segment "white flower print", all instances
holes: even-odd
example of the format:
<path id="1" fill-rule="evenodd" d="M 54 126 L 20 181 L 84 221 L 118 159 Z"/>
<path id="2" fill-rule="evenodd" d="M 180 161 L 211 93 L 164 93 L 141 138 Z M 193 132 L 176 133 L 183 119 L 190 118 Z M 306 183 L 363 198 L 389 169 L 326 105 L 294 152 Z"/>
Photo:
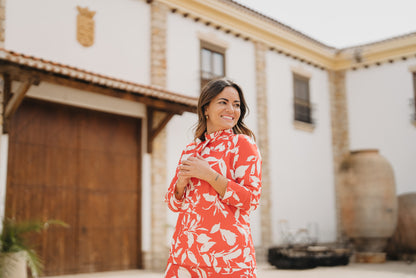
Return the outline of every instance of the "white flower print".
<path id="1" fill-rule="evenodd" d="M 220 229 L 220 232 L 223 238 L 227 243 L 228 245 L 233 246 L 235 244 L 236 240 L 236 234 L 228 230 L 224 229 Z"/>
<path id="2" fill-rule="evenodd" d="M 192 278 L 191 274 L 189 272 L 186 268 L 182 267 L 179 267 L 178 272 L 178 278 Z"/>
<path id="3" fill-rule="evenodd" d="M 251 212 L 258 207 L 261 190 L 261 157 L 254 142 L 246 135 L 235 135 L 230 129 L 206 136 L 205 142 L 199 139 L 187 146 L 181 156 L 181 160 L 188 158 L 198 153 L 207 161 L 212 169 L 228 179 L 225 195 L 221 197 L 208 182 L 192 177 L 186 188 L 184 196 L 180 201 L 176 199 L 174 193 L 177 180 L 177 175 L 173 178 L 165 197 L 165 201 L 171 210 L 179 213 L 176 227 L 172 242 L 169 260 L 170 264 L 195 265 L 202 267 L 198 277 L 207 277 L 207 273 L 203 271 L 203 267 L 213 267 L 215 271 L 225 273 L 227 269 L 232 273 L 234 269 L 251 269 L 255 268 L 254 248 L 250 232 L 249 216 Z M 181 277 L 190 277 L 187 269 L 181 269 Z"/>
<path id="4" fill-rule="evenodd" d="M 208 193 L 204 193 L 203 196 L 207 202 L 210 202 L 208 207 L 207 207 L 203 209 L 208 210 L 214 207 L 214 211 L 213 215 L 215 215 L 218 213 L 216 212 L 221 212 L 224 216 L 225 218 L 228 214 L 228 211 L 226 210 L 224 205 L 223 203 L 219 201 L 218 197 L 210 194 Z"/>
<path id="5" fill-rule="evenodd" d="M 203 244 L 200 249 L 200 252 L 205 253 L 210 250 L 210 249 L 215 243 L 214 241 L 210 241 L 211 238 L 209 237 L 205 234 L 200 234 L 197 239 L 197 242 Z"/>
<path id="6" fill-rule="evenodd" d="M 206 265 L 209 267 L 211 266 L 211 261 L 210 263 L 209 255 L 207 254 L 202 254 L 202 257 Z"/>
<path id="7" fill-rule="evenodd" d="M 237 250 L 233 252 L 223 256 L 223 260 L 227 262 L 230 260 L 234 259 L 240 256 L 242 252 L 241 249 L 237 249 Z"/>
<path id="8" fill-rule="evenodd" d="M 247 166 L 242 165 L 244 166 L 240 166 L 236 169 L 235 173 L 235 177 L 236 179 L 239 178 L 243 178 L 245 176 L 247 168 L 250 166 L 246 165 Z"/>
<path id="9" fill-rule="evenodd" d="M 226 176 L 227 174 L 227 167 L 224 160 L 222 159 L 221 158 L 218 162 L 221 174 L 221 175 Z"/>
<path id="10" fill-rule="evenodd" d="M 187 254 L 189 258 L 192 263 L 197 264 L 197 261 L 195 256 L 193 252 L 189 250 L 188 249 Z"/>
<path id="11" fill-rule="evenodd" d="M 207 155 L 210 154 L 211 149 L 206 147 L 207 148 L 204 148 L 201 152 L 201 156 Z"/>
<path id="12" fill-rule="evenodd" d="M 217 145 L 214 149 L 215 151 L 222 152 L 226 149 L 225 148 L 224 144 L 221 144 Z"/>
<path id="13" fill-rule="evenodd" d="M 212 228 L 210 232 L 212 234 L 217 232 L 218 230 L 219 232 L 220 227 L 220 223 L 216 224 L 212 227 Z"/>

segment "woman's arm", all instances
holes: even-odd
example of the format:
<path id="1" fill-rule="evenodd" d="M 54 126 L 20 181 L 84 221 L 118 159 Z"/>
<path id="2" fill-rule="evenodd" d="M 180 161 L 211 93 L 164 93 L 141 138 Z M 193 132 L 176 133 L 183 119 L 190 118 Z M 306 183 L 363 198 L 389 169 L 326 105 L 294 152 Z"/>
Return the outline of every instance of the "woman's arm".
<path id="1" fill-rule="evenodd" d="M 188 184 L 189 180 L 189 178 L 179 177 L 179 172 L 178 175 L 178 179 L 175 185 L 174 194 L 175 198 L 178 200 L 182 200 L 183 196 L 185 192 L 186 185 Z"/>
<path id="2" fill-rule="evenodd" d="M 189 178 L 185 177 L 184 176 L 180 174 L 180 169 L 181 161 L 186 157 L 185 150 L 184 150 L 181 155 L 174 177 L 171 182 L 167 192 L 165 195 L 165 201 L 170 209 L 175 212 L 177 212 L 181 210 L 184 195 L 186 188 L 187 183 L 189 182 Z"/>
<path id="3" fill-rule="evenodd" d="M 223 203 L 237 207 L 243 210 L 252 211 L 258 207 L 260 199 L 261 189 L 261 163 L 262 165 L 261 157 L 256 144 L 251 138 L 245 135 L 238 135 L 238 140 L 235 146 L 236 149 L 233 167 L 233 172 L 234 180 L 228 180 L 227 189 L 222 200 Z"/>
<path id="4" fill-rule="evenodd" d="M 179 170 L 179 174 L 185 177 L 189 178 L 194 177 L 203 180 L 207 181 L 217 192 L 221 197 L 225 195 L 228 179 L 221 175 L 211 168 L 208 162 L 198 154 L 194 157 L 191 157 L 186 160 L 180 165 Z"/>
<path id="5" fill-rule="evenodd" d="M 179 168 L 179 173 L 185 177 L 195 177 L 207 181 L 216 191 L 222 199 L 222 202 L 247 210 L 250 209 L 254 210 L 258 206 L 261 188 L 261 158 L 256 145 L 248 136 L 239 135 L 236 147 L 238 150 L 238 158 L 235 162 L 233 175 L 236 180 L 230 180 L 226 177 L 218 173 L 210 167 L 208 162 L 199 155 L 189 158 L 182 163 Z"/>

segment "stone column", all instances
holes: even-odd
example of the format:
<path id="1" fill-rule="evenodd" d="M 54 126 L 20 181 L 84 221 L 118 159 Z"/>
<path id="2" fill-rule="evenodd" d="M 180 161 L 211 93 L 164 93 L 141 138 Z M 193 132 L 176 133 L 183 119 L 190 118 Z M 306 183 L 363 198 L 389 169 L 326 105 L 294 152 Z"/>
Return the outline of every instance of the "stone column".
<path id="1" fill-rule="evenodd" d="M 258 123 L 257 141 L 262 157 L 263 162 L 262 167 L 262 191 L 260 203 L 261 219 L 261 228 L 262 246 L 256 250 L 258 261 L 261 262 L 266 260 L 266 249 L 272 244 L 271 207 L 271 191 L 270 187 L 269 164 L 268 120 L 267 89 L 266 60 L 267 46 L 263 43 L 255 42 L 256 81 L 257 113 L 257 125 Z"/>
<path id="2" fill-rule="evenodd" d="M 337 241 L 342 244 L 345 240 L 345 236 L 342 227 L 339 199 L 340 198 L 339 193 L 340 184 L 339 169 L 342 161 L 349 153 L 349 140 L 348 117 L 346 92 L 345 75 L 345 71 L 329 71 L 330 98 L 331 108 L 331 119 L 332 139 L 332 143 L 334 171 L 334 179 L 336 207 L 337 225 Z"/>
<path id="3" fill-rule="evenodd" d="M 7 169 L 7 165 L 1 163 L 2 159 L 1 159 L 4 154 L 1 151 L 2 140 L 6 140 L 5 139 L 3 135 L 4 112 L 3 114 L 4 108 L 4 94 L 5 96 L 4 89 L 4 83 L 5 85 L 4 75 L 0 75 L 0 171 L 2 171 L 4 170 L 2 169 Z M 0 173 L 0 218 L 3 219 L 4 217 L 5 209 L 6 187 L 6 183 L 2 181 L 2 176 Z M 2 228 L 2 223 L 0 223 L 0 231 Z M 6 172 L 5 170 L 6 174 L 7 176 L 7 170 Z"/>
<path id="4" fill-rule="evenodd" d="M 153 150 L 151 158 L 151 205 L 151 253 L 145 261 L 145 268 L 156 270 L 163 270 L 166 266 L 168 255 L 168 247 L 166 244 L 167 237 L 166 218 L 166 206 L 163 200 L 167 187 L 166 166 L 166 154 L 167 134 L 164 128 L 153 141 Z M 151 6 L 151 85 L 166 88 L 166 40 L 167 18 L 169 10 L 167 6 L 157 1 L 152 1 Z M 154 114 L 154 123 L 158 123 L 159 113 Z"/>
<path id="5" fill-rule="evenodd" d="M 5 39 L 5 10 L 6 0 L 0 0 L 0 47 L 3 48 L 4 48 L 5 44 L 4 45 Z"/>

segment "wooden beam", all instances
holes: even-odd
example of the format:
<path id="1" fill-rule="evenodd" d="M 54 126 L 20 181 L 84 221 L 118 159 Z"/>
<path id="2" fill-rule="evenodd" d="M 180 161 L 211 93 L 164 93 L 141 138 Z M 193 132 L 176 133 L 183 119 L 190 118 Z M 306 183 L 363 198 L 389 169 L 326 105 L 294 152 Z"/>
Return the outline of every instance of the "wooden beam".
<path id="1" fill-rule="evenodd" d="M 149 108 L 147 110 L 147 129 L 148 133 L 147 140 L 147 152 L 151 154 L 153 147 L 153 142 L 155 138 L 163 129 L 172 118 L 175 114 L 173 113 L 166 112 L 166 114 L 163 118 L 157 125 L 155 128 L 153 128 L 155 119 L 154 114 L 156 110 Z"/>
<path id="2" fill-rule="evenodd" d="M 32 80 L 27 80 L 22 83 L 21 84 L 18 89 L 12 96 L 10 100 L 8 101 L 6 105 L 4 117 L 8 120 L 14 113 L 20 105 L 23 100 L 25 96 L 25 95 L 31 86 L 32 84 Z"/>
<path id="3" fill-rule="evenodd" d="M 3 89 L 4 94 L 3 103 L 3 113 L 5 110 L 6 104 L 8 103 L 12 95 L 11 94 L 11 86 L 12 80 L 9 74 L 5 73 L 3 73 L 4 86 Z"/>
<path id="4" fill-rule="evenodd" d="M 196 106 L 191 104 L 185 104 L 146 95 L 136 92 L 109 87 L 68 76 L 44 71 L 25 66 L 21 66 L 0 61 L 0 74 L 3 73 L 5 77 L 5 89 L 7 103 L 4 103 L 5 107 L 4 120 L 4 130 L 6 130 L 11 117 L 19 106 L 31 85 L 38 85 L 41 81 L 90 92 L 96 93 L 130 101 L 139 102 L 145 104 L 147 108 L 148 134 L 147 152 L 151 153 L 154 139 L 163 129 L 172 118 L 176 114 L 180 115 L 184 112 L 189 112 L 196 113 Z M 10 89 L 10 82 L 6 82 L 8 80 L 17 80 L 22 82 L 18 90 L 15 94 L 8 94 L 12 97 L 7 100 L 7 85 Z M 154 115 L 157 110 L 166 114 L 155 127 L 154 119 Z"/>
<path id="5" fill-rule="evenodd" d="M 109 96 L 132 101 L 144 103 L 145 105 L 161 110 L 166 110 L 171 111 L 176 114 L 182 114 L 184 111 L 191 112 L 197 111 L 194 107 L 159 99 L 147 96 L 143 96 L 138 93 L 127 92 L 122 90 L 111 88 L 106 87 L 80 80 L 70 79 L 49 74 L 40 73 L 36 75 L 43 81 L 73 88 L 97 93 Z"/>
<path id="6" fill-rule="evenodd" d="M 36 81 L 42 81 L 55 84 L 105 95 L 118 98 L 142 103 L 153 108 L 160 110 L 167 110 L 180 115 L 184 112 L 196 113 L 196 106 L 183 104 L 161 99 L 154 97 L 142 95 L 139 93 L 131 92 L 120 89 L 105 87 L 107 86 L 92 83 L 82 80 L 40 70 L 11 64 L 6 64 L 0 61 L 0 73 L 9 73 L 13 80 L 23 81 L 31 78 L 36 86 Z"/>
<path id="7" fill-rule="evenodd" d="M 4 79 L 3 90 L 4 94 L 2 106 L 3 106 L 2 109 L 3 130 L 3 134 L 7 134 L 9 129 L 9 124 L 10 120 L 5 118 L 4 113 L 6 106 L 6 105 L 9 101 L 11 97 L 11 82 L 12 82 L 9 74 L 5 73 L 3 73 L 3 81 Z"/>
<path id="8" fill-rule="evenodd" d="M 152 142 L 155 138 L 163 129 L 172 118 L 175 114 L 171 113 L 167 113 L 165 116 L 157 126 L 156 128 L 152 129 L 151 138 Z"/>
<path id="9" fill-rule="evenodd" d="M 152 149 L 153 143 L 152 136 L 153 118 L 153 109 L 148 107 L 147 110 L 147 153 L 152 153 Z"/>

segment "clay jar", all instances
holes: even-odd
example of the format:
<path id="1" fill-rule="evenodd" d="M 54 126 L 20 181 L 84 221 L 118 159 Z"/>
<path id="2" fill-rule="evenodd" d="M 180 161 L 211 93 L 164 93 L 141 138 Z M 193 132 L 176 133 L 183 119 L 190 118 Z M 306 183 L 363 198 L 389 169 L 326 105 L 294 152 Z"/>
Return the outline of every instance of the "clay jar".
<path id="1" fill-rule="evenodd" d="M 406 256 L 411 256 L 416 259 L 416 238 L 415 234 L 416 228 L 416 192 L 414 193 L 410 193 L 402 194 L 398 196 L 398 222 L 397 227 L 389 243 L 388 249 L 390 254 L 399 258 L 406 258 Z"/>
<path id="2" fill-rule="evenodd" d="M 352 241 L 357 252 L 370 253 L 376 254 L 384 251 L 388 240 L 393 234 L 397 224 L 397 202 L 395 182 L 393 170 L 390 164 L 384 157 L 379 154 L 378 150 L 361 150 L 359 151 L 352 151 L 348 157 L 341 163 L 340 172 L 340 180 L 339 197 L 341 220 L 342 226 L 345 233 Z"/>

